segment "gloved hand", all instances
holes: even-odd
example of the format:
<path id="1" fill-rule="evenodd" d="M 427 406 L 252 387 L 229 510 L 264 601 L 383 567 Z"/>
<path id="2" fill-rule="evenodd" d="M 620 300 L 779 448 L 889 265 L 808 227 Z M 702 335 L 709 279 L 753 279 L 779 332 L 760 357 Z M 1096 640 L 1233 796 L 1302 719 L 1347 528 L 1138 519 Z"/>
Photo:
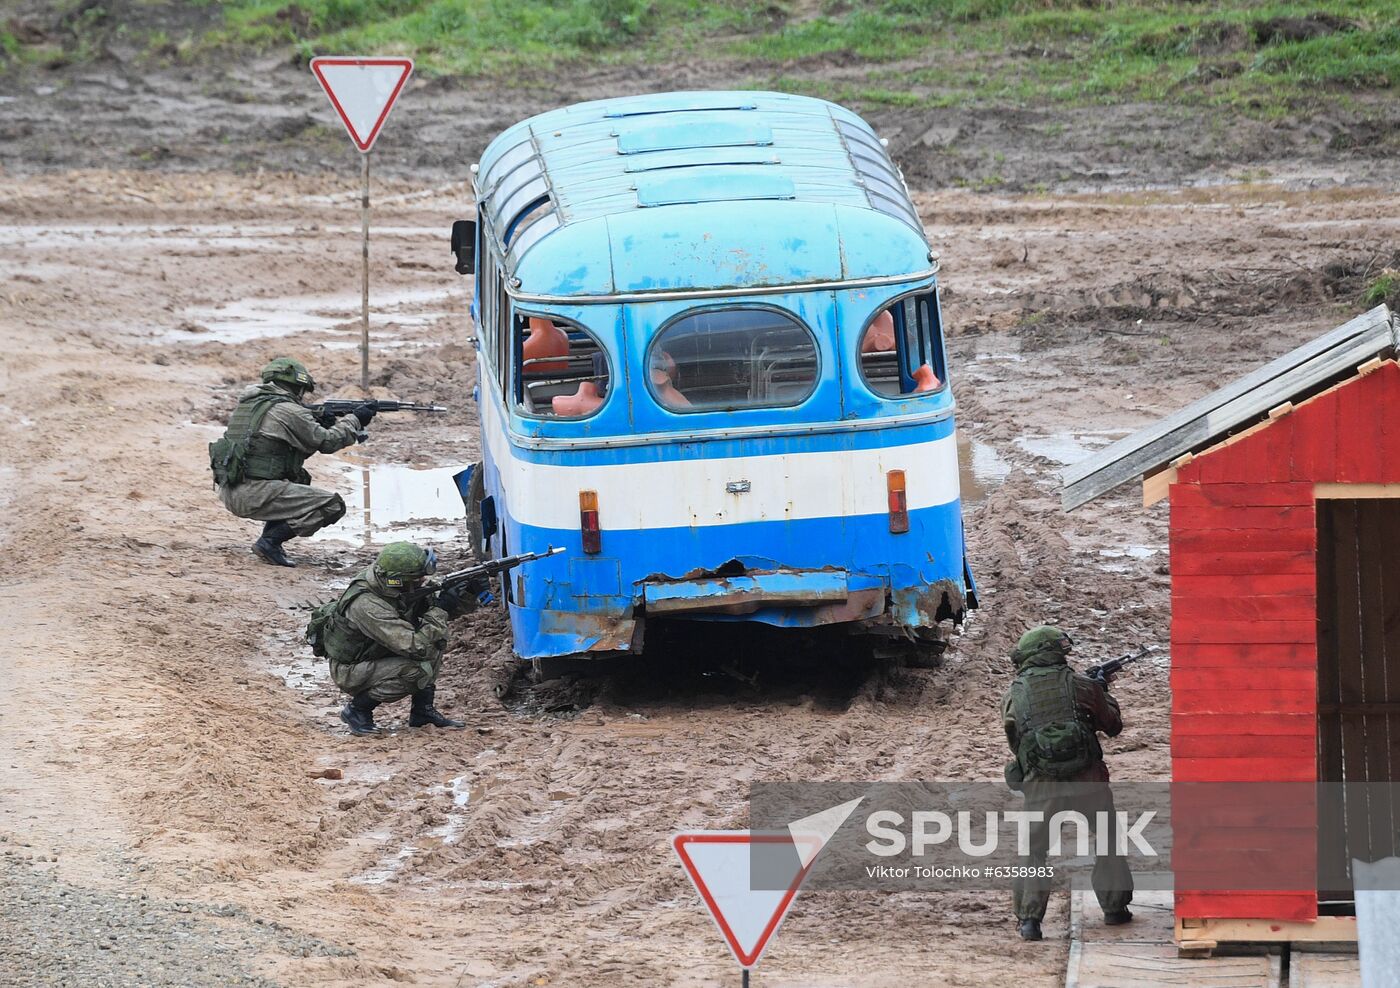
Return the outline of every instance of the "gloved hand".
<path id="1" fill-rule="evenodd" d="M 474 595 L 478 603 L 483 606 L 493 603 L 496 599 L 490 588 L 492 583 L 491 578 L 485 575 L 480 575 L 467 581 L 466 589 Z"/>
<path id="2" fill-rule="evenodd" d="M 449 615 L 456 614 L 461 608 L 463 601 L 463 588 L 459 587 L 447 587 L 439 591 L 437 595 L 437 605 L 447 611 Z"/>
<path id="3" fill-rule="evenodd" d="M 337 416 L 333 413 L 328 411 L 323 411 L 318 414 L 317 419 L 318 423 L 324 428 L 331 428 L 337 420 Z"/>
<path id="4" fill-rule="evenodd" d="M 359 420 L 361 427 L 365 427 L 372 421 L 376 414 L 376 409 L 372 404 L 366 403 L 355 408 L 352 414 Z"/>

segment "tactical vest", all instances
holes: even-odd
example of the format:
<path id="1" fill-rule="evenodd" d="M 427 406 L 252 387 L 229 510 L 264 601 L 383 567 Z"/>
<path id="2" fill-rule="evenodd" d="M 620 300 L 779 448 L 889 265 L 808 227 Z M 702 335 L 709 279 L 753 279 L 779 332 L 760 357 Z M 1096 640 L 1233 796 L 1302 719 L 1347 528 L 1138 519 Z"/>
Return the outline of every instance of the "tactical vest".
<path id="1" fill-rule="evenodd" d="M 1094 730 L 1082 720 L 1075 694 L 1074 672 L 1067 664 L 1047 667 L 1033 667 L 1023 670 L 1012 685 L 1012 707 L 1020 737 L 1017 758 L 1025 775 L 1056 779 L 1072 778 L 1102 760 L 1102 750 Z"/>
<path id="2" fill-rule="evenodd" d="M 356 577 L 337 601 L 324 605 L 312 619 L 316 626 L 313 645 L 318 646 L 317 654 L 324 654 L 330 661 L 349 664 L 380 659 L 394 654 L 391 650 L 359 630 L 346 616 L 346 611 L 357 598 L 373 591 L 365 579 Z M 399 599 L 385 598 L 391 602 L 402 619 L 416 623 L 429 600 L 425 598 L 417 604 L 405 606 Z M 313 638 L 313 627 L 308 625 L 308 639 Z"/>
<path id="3" fill-rule="evenodd" d="M 282 395 L 259 392 L 242 400 L 231 417 L 223 437 L 210 445 L 211 469 L 219 486 L 235 486 L 247 479 L 305 481 L 304 463 L 307 457 L 285 441 L 257 433 L 272 406 L 293 400 Z"/>

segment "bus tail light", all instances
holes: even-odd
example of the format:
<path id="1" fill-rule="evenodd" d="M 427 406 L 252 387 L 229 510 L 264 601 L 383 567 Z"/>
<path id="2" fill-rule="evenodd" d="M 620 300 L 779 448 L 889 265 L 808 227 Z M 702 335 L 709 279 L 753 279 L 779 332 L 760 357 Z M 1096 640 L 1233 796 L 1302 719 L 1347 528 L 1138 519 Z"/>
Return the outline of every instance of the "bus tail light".
<path id="1" fill-rule="evenodd" d="M 887 475 L 887 486 L 889 521 L 889 531 L 894 534 L 908 533 L 909 529 L 905 474 L 903 470 L 890 470 Z"/>
<path id="2" fill-rule="evenodd" d="M 587 554 L 598 554 L 601 550 L 601 536 L 599 524 L 597 492 L 593 491 L 580 491 L 579 496 L 581 526 L 583 551 Z"/>

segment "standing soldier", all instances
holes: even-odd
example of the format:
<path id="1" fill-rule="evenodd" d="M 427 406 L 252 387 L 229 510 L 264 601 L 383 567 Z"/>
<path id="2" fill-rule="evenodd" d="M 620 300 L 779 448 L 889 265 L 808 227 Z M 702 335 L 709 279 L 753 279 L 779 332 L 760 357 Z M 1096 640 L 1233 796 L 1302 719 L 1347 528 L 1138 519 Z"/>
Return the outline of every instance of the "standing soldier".
<path id="1" fill-rule="evenodd" d="M 1096 857 L 1091 880 L 1108 926 L 1130 922 L 1133 881 L 1126 860 L 1119 854 L 1114 801 L 1097 731 L 1113 738 L 1123 730 L 1119 707 L 1104 685 L 1071 669 L 1065 660 L 1073 644 L 1068 634 L 1055 627 L 1039 626 L 1023 634 L 1011 655 L 1018 672 L 1002 703 L 1006 738 L 1015 757 L 1006 767 L 1007 782 L 1013 790 L 1023 791 L 1026 811 L 1044 814 L 1030 825 L 1030 856 L 1022 863 L 1033 869 L 1045 867 L 1050 833 L 1049 822 L 1057 812 L 1079 812 L 1096 831 L 1101 820 L 1106 821 L 1108 853 Z M 1049 879 L 1032 877 L 1013 880 L 1013 906 L 1023 940 L 1042 940 L 1041 922 L 1048 906 Z"/>
<path id="2" fill-rule="evenodd" d="M 303 364 L 282 356 L 269 362 L 261 371 L 262 384 L 245 390 L 222 438 L 210 446 L 211 465 L 223 504 L 236 516 L 266 522 L 260 538 L 253 544 L 253 551 L 267 563 L 289 567 L 297 565 L 285 555 L 282 545 L 291 538 L 310 535 L 344 517 L 346 506 L 340 495 L 310 486 L 311 478 L 304 468 L 304 461 L 315 452 L 330 453 L 354 444 L 376 413 L 373 405 L 366 402 L 339 423 L 332 417 L 317 418 L 301 401 L 316 385 Z"/>
<path id="3" fill-rule="evenodd" d="M 384 547 L 373 564 L 355 577 L 336 603 L 324 607 L 324 625 L 310 633 L 329 660 L 332 679 L 351 699 L 339 714 L 354 735 L 369 735 L 377 730 L 372 713 L 377 706 L 411 696 L 410 727 L 461 728 L 464 723 L 444 717 L 434 706 L 435 686 L 447 641 L 448 618 L 476 607 L 474 596 L 486 593 L 488 582 L 486 577 L 463 588 L 446 588 L 430 594 L 416 594 L 424 579 L 436 570 L 436 554 L 412 543 L 399 541 Z"/>

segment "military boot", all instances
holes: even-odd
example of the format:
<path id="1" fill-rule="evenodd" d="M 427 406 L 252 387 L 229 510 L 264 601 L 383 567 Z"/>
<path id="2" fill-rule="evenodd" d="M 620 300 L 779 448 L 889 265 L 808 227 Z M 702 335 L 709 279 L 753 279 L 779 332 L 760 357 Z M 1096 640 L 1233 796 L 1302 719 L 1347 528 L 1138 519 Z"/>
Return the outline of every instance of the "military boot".
<path id="1" fill-rule="evenodd" d="M 253 552 L 268 563 L 285 567 L 295 567 L 296 563 L 290 560 L 283 551 L 282 544 L 297 536 L 286 521 L 266 522 L 261 536 L 253 545 Z"/>
<path id="2" fill-rule="evenodd" d="M 365 692 L 355 696 L 343 708 L 340 713 L 340 718 L 349 728 L 353 735 L 362 736 L 375 734 L 379 730 L 373 719 L 373 711 L 379 702 L 371 699 L 369 693 Z"/>
<path id="3" fill-rule="evenodd" d="M 1023 940 L 1034 941 L 1043 940 L 1041 925 L 1039 920 L 1027 918 L 1020 921 L 1019 928 L 1019 935 Z"/>
<path id="4" fill-rule="evenodd" d="M 434 726 L 440 728 L 461 728 L 465 726 L 464 722 L 451 719 L 439 712 L 434 706 L 435 686 L 431 686 L 412 694 L 412 704 L 408 723 L 410 727 Z"/>

